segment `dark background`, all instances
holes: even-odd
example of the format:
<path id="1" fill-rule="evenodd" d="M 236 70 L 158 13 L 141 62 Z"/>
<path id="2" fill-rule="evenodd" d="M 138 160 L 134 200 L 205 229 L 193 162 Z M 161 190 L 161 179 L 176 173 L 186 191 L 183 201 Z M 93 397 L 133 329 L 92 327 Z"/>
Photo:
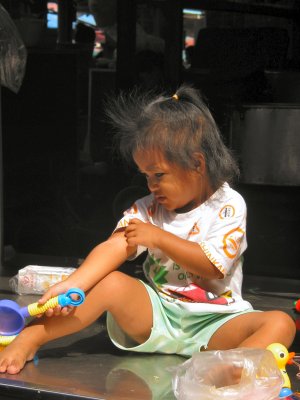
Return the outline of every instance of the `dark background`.
<path id="1" fill-rule="evenodd" d="M 44 28 L 35 43 L 25 43 L 27 50 L 26 72 L 18 94 L 2 86 L 3 201 L 3 264 L 8 271 L 35 263 L 43 265 L 78 265 L 94 245 L 105 239 L 111 232 L 122 212 L 135 197 L 145 192 L 145 184 L 132 168 L 125 166 L 112 149 L 113 134 L 104 119 L 103 102 L 106 96 L 113 96 L 121 90 L 136 87 L 174 90 L 182 82 L 190 82 L 202 91 L 219 126 L 225 142 L 233 149 L 240 163 L 242 174 L 240 181 L 235 184 L 236 188 L 245 198 L 248 208 L 248 249 L 245 255 L 245 273 L 255 275 L 300 278 L 299 259 L 300 151 L 298 130 L 300 115 L 300 56 L 299 9 L 297 1 L 137 1 L 123 0 L 117 2 L 117 17 L 118 26 L 117 57 L 108 62 L 101 51 L 96 54 L 93 48 L 95 27 L 78 25 L 78 13 L 91 13 L 86 2 L 59 1 L 58 29 Z M 138 38 L 135 33 L 136 20 L 146 33 L 164 41 L 164 51 L 137 49 Z M 47 17 L 47 1 L 26 2 L 30 13 L 42 19 Z M 14 20 L 20 19 L 20 1 L 2 1 Z M 281 125 L 270 123 L 280 114 Z M 194 17 L 189 9 L 202 10 Z M 258 133 L 257 126 L 264 127 Z"/>

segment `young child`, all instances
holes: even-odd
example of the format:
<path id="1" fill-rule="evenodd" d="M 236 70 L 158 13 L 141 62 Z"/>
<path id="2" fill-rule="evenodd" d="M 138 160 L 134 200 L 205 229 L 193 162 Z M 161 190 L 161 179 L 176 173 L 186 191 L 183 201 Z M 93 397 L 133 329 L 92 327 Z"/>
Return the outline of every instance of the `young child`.
<path id="1" fill-rule="evenodd" d="M 134 203 L 117 225 L 113 234 L 104 242 L 94 248 L 80 267 L 66 280 L 54 286 L 40 299 L 41 303 L 73 287 L 79 287 L 87 293 L 86 300 L 79 308 L 56 308 L 27 326 L 18 336 L 0 355 L 0 372 L 18 373 L 27 361 L 32 359 L 39 347 L 53 339 L 76 332 L 91 324 L 107 310 L 107 328 L 113 343 L 121 349 L 140 352 L 153 352 L 184 355 L 188 357 L 197 351 L 244 347 L 265 348 L 273 342 L 279 342 L 289 348 L 295 336 L 295 324 L 287 314 L 279 311 L 255 312 L 249 303 L 243 299 L 241 294 L 243 253 L 246 248 L 246 207 L 243 198 L 228 185 L 237 173 L 237 167 L 229 151 L 223 143 L 213 118 L 196 90 L 183 84 L 173 96 L 136 95 L 120 96 L 109 108 L 108 114 L 113 123 L 120 141 L 121 152 L 126 159 L 132 157 L 140 172 L 146 177 L 150 194 Z M 118 267 L 127 260 L 138 256 L 144 251 L 149 252 L 143 266 L 146 283 L 118 271 Z"/>

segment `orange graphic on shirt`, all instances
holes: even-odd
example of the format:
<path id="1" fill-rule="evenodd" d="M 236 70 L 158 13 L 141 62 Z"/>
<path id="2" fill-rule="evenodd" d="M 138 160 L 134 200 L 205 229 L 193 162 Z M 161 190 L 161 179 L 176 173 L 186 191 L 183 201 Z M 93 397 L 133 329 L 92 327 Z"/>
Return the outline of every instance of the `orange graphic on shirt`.
<path id="1" fill-rule="evenodd" d="M 198 223 L 195 223 L 192 228 L 190 232 L 189 231 L 189 236 L 195 235 L 200 233 L 200 229 L 197 224 Z"/>
<path id="2" fill-rule="evenodd" d="M 156 209 L 156 205 L 153 201 L 148 208 L 147 210 L 148 214 L 149 217 L 153 217 L 154 213 L 155 214 Z"/>
<path id="3" fill-rule="evenodd" d="M 238 251 L 240 242 L 245 232 L 240 228 L 235 228 L 224 235 L 223 240 L 223 249 L 227 257 L 231 258 L 231 259 L 235 257 Z"/>
<path id="4" fill-rule="evenodd" d="M 138 209 L 136 203 L 135 203 L 124 213 L 127 214 L 136 214 L 138 213 Z"/>
<path id="5" fill-rule="evenodd" d="M 219 216 L 221 219 L 233 217 L 235 214 L 235 208 L 231 205 L 226 204 L 221 210 L 220 209 Z"/>

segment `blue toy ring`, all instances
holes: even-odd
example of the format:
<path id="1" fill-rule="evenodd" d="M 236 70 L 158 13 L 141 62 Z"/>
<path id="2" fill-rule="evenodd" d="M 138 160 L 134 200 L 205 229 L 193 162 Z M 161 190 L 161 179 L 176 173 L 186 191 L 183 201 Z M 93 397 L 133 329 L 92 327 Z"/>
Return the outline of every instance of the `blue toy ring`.
<path id="1" fill-rule="evenodd" d="M 83 291 L 81 289 L 75 288 L 71 288 L 64 294 L 58 296 L 58 299 L 59 303 L 62 307 L 71 305 L 76 306 L 80 306 L 78 305 L 82 304 L 85 299 L 85 295 Z M 72 295 L 76 295 L 77 299 L 73 299 Z"/>

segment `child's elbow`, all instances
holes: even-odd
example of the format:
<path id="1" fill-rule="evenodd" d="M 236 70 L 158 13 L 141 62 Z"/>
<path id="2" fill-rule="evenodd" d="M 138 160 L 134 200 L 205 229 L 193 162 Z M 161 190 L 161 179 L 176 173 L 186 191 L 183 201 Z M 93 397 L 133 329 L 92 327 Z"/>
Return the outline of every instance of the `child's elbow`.
<path id="1" fill-rule="evenodd" d="M 217 267 L 213 266 L 214 270 L 215 278 L 213 279 L 224 279 L 224 273 L 221 272 Z"/>

